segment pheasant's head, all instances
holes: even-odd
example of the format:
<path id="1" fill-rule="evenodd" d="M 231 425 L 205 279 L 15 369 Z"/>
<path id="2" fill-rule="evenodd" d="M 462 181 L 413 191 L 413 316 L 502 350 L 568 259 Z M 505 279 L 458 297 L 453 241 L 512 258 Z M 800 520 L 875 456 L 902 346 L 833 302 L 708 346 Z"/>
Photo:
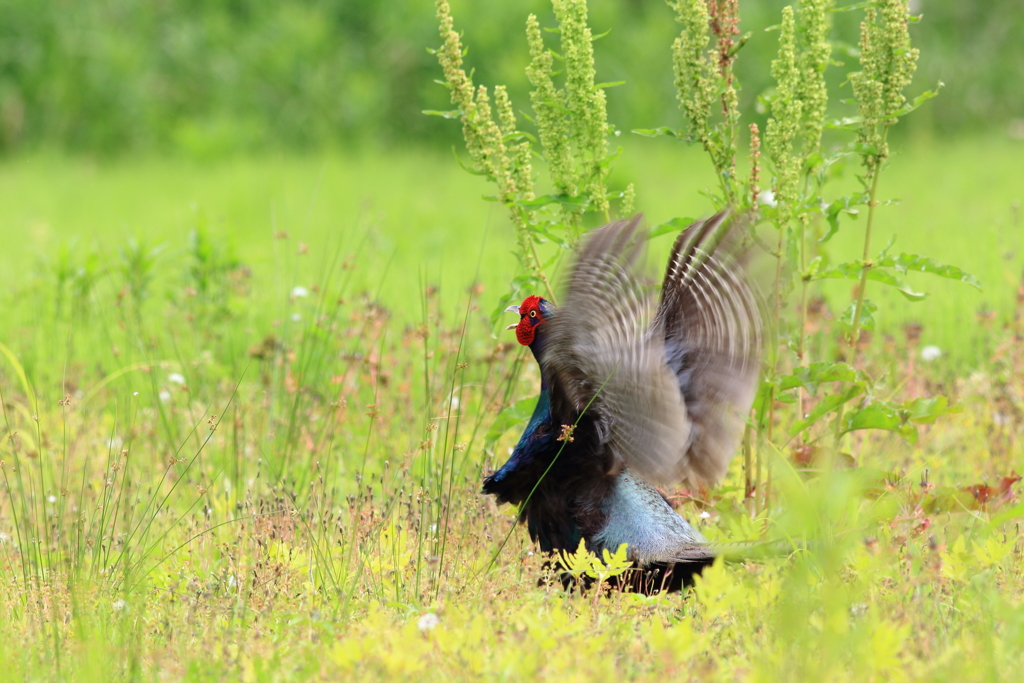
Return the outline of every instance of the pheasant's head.
<path id="1" fill-rule="evenodd" d="M 519 306 L 512 305 L 505 312 L 517 312 L 520 316 L 520 321 L 509 326 L 505 329 L 515 329 L 517 341 L 524 346 L 531 346 L 535 340 L 538 326 L 546 322 L 554 310 L 553 306 L 544 298 L 535 295 L 527 297 Z"/>

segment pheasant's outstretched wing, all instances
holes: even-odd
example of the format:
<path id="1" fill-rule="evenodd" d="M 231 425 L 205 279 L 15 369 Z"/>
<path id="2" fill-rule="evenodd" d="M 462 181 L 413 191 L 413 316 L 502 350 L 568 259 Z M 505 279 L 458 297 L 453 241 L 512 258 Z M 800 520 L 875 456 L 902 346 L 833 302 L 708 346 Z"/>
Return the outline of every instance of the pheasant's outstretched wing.
<path id="1" fill-rule="evenodd" d="M 654 485 L 667 485 L 686 478 L 698 484 L 712 484 L 723 475 L 741 434 L 743 421 L 755 393 L 761 345 L 761 319 L 757 300 L 735 255 L 725 211 L 692 225 L 677 238 L 664 280 L 660 305 L 654 310 L 653 297 L 636 273 L 647 240 L 637 230 L 640 217 L 613 223 L 591 232 L 573 269 L 562 307 L 550 323 L 542 359 L 543 371 L 551 382 L 552 419 L 558 424 L 569 424 L 586 409 L 602 442 L 597 450 L 608 460 L 608 473 L 624 466 Z"/>
<path id="2" fill-rule="evenodd" d="M 708 219 L 694 223 L 677 238 L 665 275 L 655 326 L 663 331 L 667 364 L 676 376 L 691 425 L 689 442 L 681 467 L 695 483 L 712 484 L 723 476 L 740 438 L 744 417 L 749 411 L 756 389 L 760 360 L 762 327 L 759 307 L 742 265 L 736 258 L 736 241 L 730 234 L 732 226 L 726 225 L 728 212 L 723 211 Z"/>
<path id="3" fill-rule="evenodd" d="M 618 221 L 591 232 L 573 269 L 560 309 L 548 324 L 541 369 L 550 382 L 552 417 L 556 424 L 572 424 L 583 410 L 593 424 L 600 442 L 590 452 L 605 458 L 607 475 L 625 466 L 654 485 L 673 483 L 687 473 L 682 465 L 690 436 L 690 425 L 677 377 L 667 363 L 664 332 L 656 330 L 654 296 L 640 281 L 635 272 L 645 249 L 646 237 L 638 233 L 639 215 L 629 221 Z"/>

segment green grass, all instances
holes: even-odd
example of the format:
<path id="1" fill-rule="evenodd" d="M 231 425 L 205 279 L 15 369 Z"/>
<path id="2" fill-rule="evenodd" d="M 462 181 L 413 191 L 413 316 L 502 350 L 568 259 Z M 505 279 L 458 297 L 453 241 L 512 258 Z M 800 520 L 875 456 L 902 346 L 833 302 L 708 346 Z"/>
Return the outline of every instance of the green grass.
<path id="1" fill-rule="evenodd" d="M 883 176 L 883 194 L 904 200 L 880 211 L 878 250 L 897 231 L 897 250 L 916 251 L 965 267 L 986 283 L 984 294 L 956 282 L 918 281 L 934 297 L 911 305 L 872 286 L 868 296 L 880 303 L 880 328 L 866 362 L 899 397 L 954 393 L 963 411 L 922 429 L 914 446 L 887 435 L 858 435 L 848 443 L 857 467 L 828 475 L 792 469 L 788 451 L 777 457 L 771 510 L 751 521 L 739 500 L 740 462 L 719 489 L 680 504 L 711 538 L 808 537 L 819 539 L 807 552 L 714 568 L 687 596 L 577 595 L 537 585 L 541 561 L 511 514 L 477 495 L 481 472 L 502 462 L 517 432 L 486 438 L 499 409 L 536 392 L 537 368 L 509 337 L 493 338 L 489 315 L 516 269 L 507 221 L 494 204 L 472 199 L 489 189 L 446 156 L 427 152 L 240 159 L 204 165 L 172 160 L 125 160 L 99 164 L 36 155 L 0 164 L 0 387 L 5 437 L 0 445 L 0 599 L 9 617 L 0 623 L 0 665 L 12 680 L 207 680 L 528 679 L 611 680 L 662 677 L 725 680 L 1013 680 L 1022 662 L 1024 567 L 1016 523 L 1024 513 L 1006 476 L 1020 470 L 1024 345 L 1002 326 L 1014 324 L 1023 239 L 1010 207 L 1020 199 L 1019 145 L 986 139 L 907 147 Z M 712 184 L 702 156 L 693 150 L 630 140 L 617 180 L 636 180 L 649 223 L 708 212 L 696 189 Z M 922 365 L 900 331 L 909 319 L 924 323 L 921 343 L 941 346 L 945 360 Z M 835 261 L 857 250 L 854 221 L 828 246 Z M 209 238 L 205 249 L 190 248 L 189 233 L 199 224 Z M 848 286 L 824 291 L 836 307 L 848 300 Z M 651 260 L 660 263 L 670 238 L 656 243 Z M 84 296 L 75 295 L 84 273 L 94 275 Z M 976 316 L 981 307 L 997 314 L 986 326 Z M 440 620 L 434 629 L 418 626 L 430 612 Z M 822 339 L 837 333 L 826 318 Z"/>
<path id="2" fill-rule="evenodd" d="M 496 204 L 468 199 L 492 192 L 483 181 L 461 171 L 448 155 L 413 150 L 405 153 L 249 158 L 206 164 L 159 159 L 98 163 L 41 156 L 10 160 L 0 165 L 0 184 L 6 191 L 0 207 L 0 231 L 6 247 L 0 255 L 0 271 L 7 291 L 24 286 L 40 255 L 52 255 L 60 243 L 75 239 L 111 253 L 133 235 L 166 244 L 170 261 L 180 255 L 199 210 L 207 216 L 212 231 L 254 269 L 258 298 L 270 302 L 297 284 L 312 285 L 324 272 L 325 254 L 355 254 L 366 237 L 351 280 L 355 291 L 380 292 L 381 300 L 407 318 L 419 315 L 418 297 L 409 295 L 427 281 L 446 293 L 460 291 L 478 274 L 488 296 L 499 297 L 516 268 L 508 220 Z M 874 251 L 879 251 L 893 234 L 898 238 L 893 250 L 922 253 L 977 274 L 985 286 L 983 294 L 956 282 L 918 280 L 914 284 L 936 296 L 914 305 L 893 292 L 869 293 L 882 307 L 881 330 L 896 334 L 907 320 L 925 324 L 923 342 L 939 345 L 959 367 L 984 360 L 986 334 L 977 323 L 978 311 L 994 311 L 996 327 L 1008 322 L 1024 252 L 1024 219 L 1021 215 L 1020 142 L 993 137 L 936 144 L 926 140 L 905 143 L 882 178 L 881 196 L 901 202 L 880 211 Z M 616 173 L 621 182 L 636 181 L 639 206 L 652 226 L 677 216 L 701 216 L 711 206 L 695 192 L 714 183 L 700 150 L 662 142 L 627 140 L 629 145 Z M 835 261 L 859 248 L 862 221 L 848 221 L 828 248 Z M 837 306 L 848 300 L 849 286 L 835 284 L 824 289 Z M 307 259 L 294 258 L 300 241 L 313 247 Z M 279 230 L 291 235 L 287 244 L 272 239 Z M 671 238 L 663 237 L 659 248 L 666 251 Z"/>

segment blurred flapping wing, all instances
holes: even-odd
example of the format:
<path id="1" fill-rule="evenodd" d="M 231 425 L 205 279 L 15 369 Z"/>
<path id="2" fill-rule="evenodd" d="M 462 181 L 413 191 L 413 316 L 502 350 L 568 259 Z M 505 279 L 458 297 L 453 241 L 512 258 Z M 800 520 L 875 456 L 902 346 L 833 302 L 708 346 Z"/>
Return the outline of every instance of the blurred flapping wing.
<path id="1" fill-rule="evenodd" d="M 613 472 L 625 466 L 654 485 L 670 484 L 686 474 L 682 466 L 690 435 L 690 425 L 677 377 L 666 361 L 665 336 L 656 323 L 654 297 L 635 275 L 645 250 L 646 236 L 637 231 L 640 215 L 631 220 L 615 222 L 591 232 L 573 269 L 562 305 L 550 323 L 542 359 L 543 370 L 551 384 L 552 418 L 570 425 L 584 409 L 595 424 L 606 456 L 610 454 Z"/>
<path id="2" fill-rule="evenodd" d="M 723 211 L 706 220 L 694 223 L 677 238 L 662 286 L 662 297 L 654 326 L 663 329 L 666 361 L 677 378 L 691 424 L 689 443 L 680 468 L 693 483 L 711 485 L 723 476 L 737 445 L 756 390 L 760 361 L 762 327 L 759 304 L 746 277 L 745 267 L 738 260 L 734 226 L 727 224 L 729 212 Z"/>

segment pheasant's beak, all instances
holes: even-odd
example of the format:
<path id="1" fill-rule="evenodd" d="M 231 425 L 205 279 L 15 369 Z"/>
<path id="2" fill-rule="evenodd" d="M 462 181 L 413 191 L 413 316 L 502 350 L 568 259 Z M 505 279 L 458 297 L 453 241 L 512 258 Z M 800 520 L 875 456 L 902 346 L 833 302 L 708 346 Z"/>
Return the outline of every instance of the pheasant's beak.
<path id="1" fill-rule="evenodd" d="M 519 313 L 520 307 L 519 305 L 511 305 L 505 309 L 504 313 Z M 505 329 L 508 330 L 515 329 L 519 322 L 508 325 Z"/>

